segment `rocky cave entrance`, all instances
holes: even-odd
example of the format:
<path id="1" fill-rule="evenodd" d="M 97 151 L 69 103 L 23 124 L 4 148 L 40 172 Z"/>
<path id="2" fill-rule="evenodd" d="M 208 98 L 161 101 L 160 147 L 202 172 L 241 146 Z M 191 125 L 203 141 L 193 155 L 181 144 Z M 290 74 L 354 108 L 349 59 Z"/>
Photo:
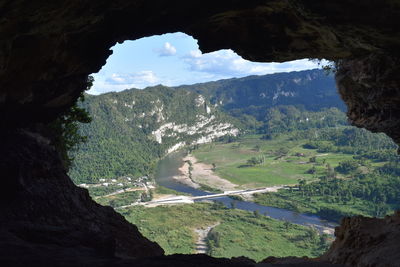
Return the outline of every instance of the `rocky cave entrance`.
<path id="1" fill-rule="evenodd" d="M 337 1 L 333 3 L 329 1 L 257 1 L 253 2 L 205 1 L 182 3 L 178 1 L 125 1 L 86 3 L 73 3 L 69 1 L 35 3 L 23 0 L 1 4 L 3 15 L 1 32 L 4 36 L 0 45 L 1 125 L 0 169 L 5 182 L 1 189 L 1 236 L 1 260 L 10 266 L 36 265 L 41 266 L 56 262 L 60 266 L 76 265 L 133 264 L 166 264 L 184 265 L 188 262 L 206 265 L 254 265 L 246 260 L 227 260 L 201 256 L 174 256 L 164 257 L 162 249 L 142 236 L 133 225 L 109 208 L 100 206 L 92 201 L 86 191 L 73 185 L 66 173 L 52 143 L 53 138 L 44 125 L 71 106 L 85 87 L 88 74 L 98 71 L 110 53 L 108 48 L 115 43 L 167 32 L 184 31 L 198 39 L 202 51 L 209 52 L 231 47 L 245 58 L 255 61 L 282 61 L 313 57 L 341 61 L 336 77 L 340 93 L 348 108 L 348 116 L 352 124 L 376 132 L 384 132 L 398 144 L 400 139 L 399 100 L 399 52 L 400 39 L 398 28 L 399 4 L 395 1 Z M 345 219 L 336 233 L 336 240 L 327 253 L 315 263 L 302 263 L 322 265 L 322 259 L 330 263 L 364 266 L 375 264 L 384 266 L 399 262 L 399 214 L 381 219 L 357 217 Z M 297 260 L 285 259 L 269 259 L 268 262 L 292 262 Z"/>

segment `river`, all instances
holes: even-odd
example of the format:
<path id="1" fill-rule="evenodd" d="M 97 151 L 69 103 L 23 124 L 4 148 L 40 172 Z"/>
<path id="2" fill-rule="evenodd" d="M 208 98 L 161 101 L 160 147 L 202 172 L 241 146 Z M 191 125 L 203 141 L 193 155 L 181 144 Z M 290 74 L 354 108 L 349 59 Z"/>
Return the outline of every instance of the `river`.
<path id="1" fill-rule="evenodd" d="M 261 215 L 266 215 L 274 219 L 283 220 L 293 223 L 308 226 L 312 226 L 320 232 L 329 229 L 332 235 L 332 229 L 338 224 L 322 219 L 315 215 L 304 214 L 289 210 L 278 208 L 260 205 L 253 202 L 235 200 L 228 197 L 220 197 L 218 198 L 213 198 L 213 201 L 217 201 L 222 203 L 227 207 L 231 207 L 234 200 L 235 203 L 235 208 L 250 211 L 258 211 Z M 182 184 L 173 179 L 173 176 L 181 175 L 179 169 L 183 164 L 184 151 L 180 151 L 169 154 L 158 162 L 155 178 L 156 183 L 162 186 L 181 192 L 190 194 L 194 196 L 201 196 L 211 194 L 208 192 L 202 191 Z"/>

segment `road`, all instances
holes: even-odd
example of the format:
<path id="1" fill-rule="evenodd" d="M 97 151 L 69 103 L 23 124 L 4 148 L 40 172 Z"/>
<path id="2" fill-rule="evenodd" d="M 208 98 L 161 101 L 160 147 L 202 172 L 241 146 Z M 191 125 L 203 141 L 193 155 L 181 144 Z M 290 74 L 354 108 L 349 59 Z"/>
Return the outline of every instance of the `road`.
<path id="1" fill-rule="evenodd" d="M 226 191 L 222 193 L 211 194 L 202 196 L 178 196 L 160 199 L 154 200 L 147 202 L 133 203 L 133 204 L 121 207 L 119 208 L 123 208 L 135 205 L 153 206 L 162 205 L 175 204 L 194 203 L 195 200 L 208 199 L 216 198 L 225 196 L 242 195 L 259 193 L 268 192 L 275 192 L 279 189 L 283 188 L 283 186 L 276 186 L 272 187 L 267 187 L 251 189 L 241 190 L 230 191 Z"/>

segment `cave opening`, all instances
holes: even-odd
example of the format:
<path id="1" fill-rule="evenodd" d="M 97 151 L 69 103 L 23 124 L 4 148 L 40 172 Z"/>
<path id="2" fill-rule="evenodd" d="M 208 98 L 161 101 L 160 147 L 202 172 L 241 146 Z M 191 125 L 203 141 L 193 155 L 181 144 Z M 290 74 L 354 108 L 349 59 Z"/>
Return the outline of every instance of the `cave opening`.
<path id="1" fill-rule="evenodd" d="M 169 254 L 205 253 L 217 257 L 245 256 L 257 261 L 267 257 L 302 256 L 317 257 L 325 253 L 333 239 L 334 228 L 343 216 L 364 215 L 381 217 L 394 211 L 396 191 L 391 192 L 392 198 L 386 200 L 384 189 L 371 185 L 377 173 L 396 171 L 398 160 L 395 152 L 396 146 L 387 136 L 375 134 L 349 126 L 345 114 L 346 108 L 339 96 L 333 76 L 334 64 L 322 71 L 321 66 L 330 64 L 306 60 L 283 63 L 254 63 L 243 59 L 231 50 L 221 50 L 203 55 L 193 38 L 183 33 L 175 33 L 125 42 L 112 48 L 113 52 L 99 73 L 93 74 L 94 83 L 82 105 L 93 117 L 93 123 L 83 127 L 82 134 L 89 136 L 88 142 L 72 153 L 76 163 L 69 173 L 75 183 L 89 191 L 94 200 L 103 205 L 109 205 L 138 227 L 144 236 L 157 243 Z M 277 246 L 287 246 L 287 250 L 273 250 Z M 247 236 L 250 242 L 244 242 L 241 236 Z"/>
<path id="2" fill-rule="evenodd" d="M 399 33 L 398 29 L 399 3 L 391 0 L 373 1 L 218 1 L 124 1 L 79 1 L 35 2 L 23 0 L 0 3 L 2 11 L 0 50 L 0 124 L 2 128 L 0 147 L 0 170 L 2 175 L 0 233 L 0 261 L 4 266 L 91 265 L 95 266 L 114 265 L 173 265 L 254 266 L 254 262 L 243 258 L 230 260 L 202 255 L 179 255 L 165 256 L 162 247 L 142 236 L 137 228 L 112 209 L 95 203 L 85 190 L 74 185 L 68 176 L 56 151 L 48 128 L 44 126 L 72 106 L 88 84 L 87 75 L 99 71 L 110 53 L 109 48 L 115 43 L 168 32 L 185 31 L 198 39 L 201 51 L 208 52 L 231 48 L 246 59 L 263 62 L 282 61 L 313 57 L 341 61 L 335 77 L 341 96 L 347 107 L 347 115 L 351 124 L 375 132 L 384 132 L 398 144 L 400 140 L 399 99 Z M 336 239 L 326 254 L 319 258 L 309 260 L 304 258 L 270 258 L 263 261 L 266 265 L 275 264 L 323 266 L 336 263 L 351 266 L 392 266 L 400 263 L 399 242 L 400 212 L 380 219 L 367 216 L 345 217 L 335 232 Z M 358 158 L 357 169 L 364 175 L 368 168 L 380 168 L 383 188 L 391 189 L 375 196 L 373 204 L 388 203 L 395 209 L 397 184 L 388 176 L 399 177 L 396 162 L 388 166 L 376 159 L 393 156 L 379 150 L 364 161 L 368 166 L 362 166 L 363 157 Z M 308 202 L 312 205 L 316 190 L 301 183 L 300 197 L 310 197 Z M 354 196 L 342 194 L 338 197 L 341 207 L 354 202 Z M 371 194 L 364 184 L 358 188 L 362 194 Z M 264 149 L 253 144 L 250 148 L 254 154 Z M 212 234 L 214 242 L 223 237 L 219 231 Z M 354 164 L 344 164 L 341 171 L 354 169 Z M 222 166 L 215 162 L 211 167 L 218 173 Z M 256 221 L 260 214 L 254 213 L 247 221 Z M 320 144 L 313 143 L 305 149 L 320 148 Z M 249 158 L 248 164 L 256 164 L 260 159 Z M 360 140 L 368 140 L 367 133 L 362 132 Z M 335 137 L 333 142 L 345 140 Z M 240 171 L 251 170 L 243 166 Z M 221 153 L 220 160 L 227 156 Z M 171 229 L 171 234 L 180 234 Z M 231 145 L 238 145 L 231 139 Z M 343 194 L 351 191 L 345 188 Z M 272 137 L 266 134 L 266 140 Z"/>

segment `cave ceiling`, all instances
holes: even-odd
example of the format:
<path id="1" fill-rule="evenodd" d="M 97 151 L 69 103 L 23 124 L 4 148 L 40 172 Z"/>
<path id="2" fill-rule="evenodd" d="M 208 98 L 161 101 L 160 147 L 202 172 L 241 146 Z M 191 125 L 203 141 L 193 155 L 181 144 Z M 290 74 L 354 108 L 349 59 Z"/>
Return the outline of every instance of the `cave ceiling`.
<path id="1" fill-rule="evenodd" d="M 397 63 L 400 41 L 399 21 L 400 13 L 400 2 L 393 0 L 356 0 L 321 1 L 305 0 L 255 0 L 251 1 L 229 0 L 212 1 L 204 0 L 181 1 L 143 0 L 130 1 L 124 0 L 80 0 L 29 1 L 24 0 L 4 1 L 0 2 L 0 118 L 3 126 L 18 126 L 49 121 L 72 104 L 84 89 L 87 75 L 98 72 L 112 52 L 110 48 L 116 43 L 169 32 L 184 32 L 196 38 L 202 51 L 207 52 L 230 48 L 246 59 L 261 62 L 279 62 L 303 58 L 320 58 L 343 62 L 344 70 L 340 72 L 340 91 L 349 109 L 349 118 L 353 124 L 375 131 L 384 131 L 398 141 L 398 114 L 388 118 L 388 114 L 398 113 L 399 98 L 397 65 L 388 63 L 385 67 L 390 67 L 390 81 L 386 83 L 386 77 L 378 76 L 384 72 L 371 66 L 361 70 L 360 66 L 381 62 L 389 62 L 379 57 L 390 58 Z"/>

